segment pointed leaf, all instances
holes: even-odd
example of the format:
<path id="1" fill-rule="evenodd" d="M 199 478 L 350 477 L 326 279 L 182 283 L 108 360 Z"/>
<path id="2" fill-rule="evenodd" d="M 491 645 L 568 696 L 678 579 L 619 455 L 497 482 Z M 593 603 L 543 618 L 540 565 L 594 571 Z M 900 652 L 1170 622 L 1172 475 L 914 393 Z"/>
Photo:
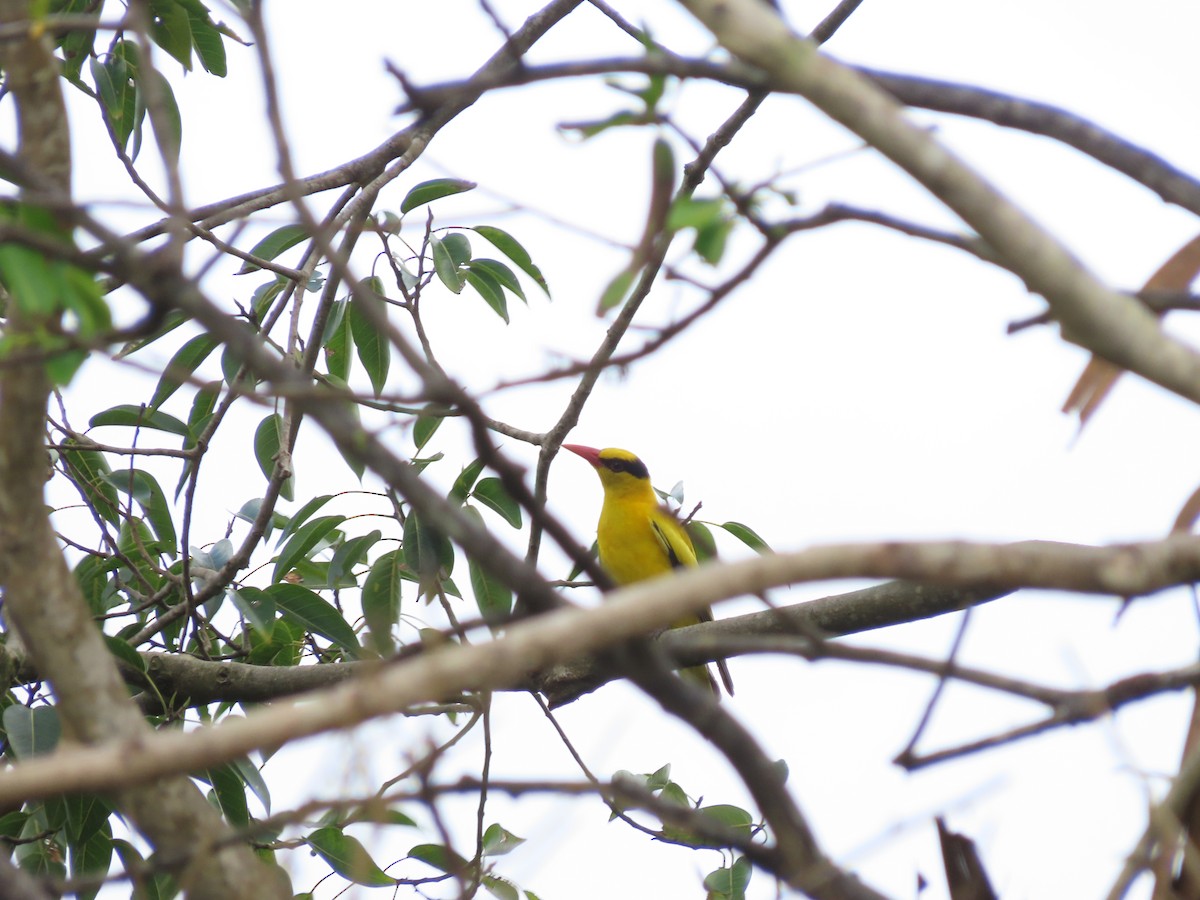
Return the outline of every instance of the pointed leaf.
<path id="1" fill-rule="evenodd" d="M 472 229 L 491 243 L 502 253 L 538 284 L 549 297 L 550 293 L 545 279 L 540 270 L 533 262 L 525 248 L 509 233 L 499 228 L 480 225 Z"/>
<path id="2" fill-rule="evenodd" d="M 511 590 L 472 557 L 468 557 L 468 570 L 471 587 L 481 616 L 490 624 L 498 624 L 506 621 L 511 616 L 513 605 L 513 595 Z M 482 517 L 474 507 L 466 506 L 464 511 L 471 515 L 482 525 Z"/>
<path id="3" fill-rule="evenodd" d="M 363 614 L 369 630 L 373 648 L 381 655 L 389 655 L 394 649 L 391 631 L 399 619 L 404 563 L 402 551 L 398 549 L 384 554 L 374 562 L 363 586 L 361 597 Z"/>
<path id="4" fill-rule="evenodd" d="M 307 838 L 308 843 L 339 875 L 355 883 L 367 886 L 391 886 L 397 882 L 381 870 L 358 840 L 335 827 L 324 827 L 313 831 Z"/>
<path id="5" fill-rule="evenodd" d="M 307 237 L 307 232 L 301 224 L 288 224 L 275 229 L 262 239 L 249 251 L 249 255 L 261 260 L 272 261 L 289 249 L 304 241 Z M 245 274 L 260 270 L 262 266 L 250 261 L 245 261 L 236 274 Z"/>
<path id="6" fill-rule="evenodd" d="M 309 631 L 324 637 L 341 647 L 352 656 L 358 656 L 361 650 L 357 637 L 351 627 L 337 610 L 321 597 L 304 587 L 287 583 L 279 583 L 267 588 L 265 592 L 277 605 L 282 615 Z"/>
<path id="7" fill-rule="evenodd" d="M 455 294 L 461 293 L 464 286 L 463 278 L 452 256 L 441 239 L 435 236 L 430 236 L 429 241 L 435 272 L 442 283 Z"/>
<path id="8" fill-rule="evenodd" d="M 216 347 L 218 342 L 208 333 L 196 336 L 184 344 L 173 356 L 164 369 L 149 404 L 151 409 L 157 409 L 178 390 L 185 380 L 192 376 L 197 368 L 202 364 Z"/>
<path id="9" fill-rule="evenodd" d="M 256 430 L 254 440 L 255 457 L 264 475 L 270 480 L 275 470 L 275 458 L 281 449 L 281 436 L 284 425 L 282 417 L 273 413 L 262 420 Z M 286 500 L 292 500 L 294 496 L 294 476 L 289 475 L 281 485 L 280 496 Z"/>
<path id="10" fill-rule="evenodd" d="M 771 548 L 759 535 L 746 525 L 731 521 L 720 524 L 720 527 L 736 537 L 752 549 L 761 554 L 767 554 L 772 552 Z"/>
<path id="11" fill-rule="evenodd" d="M 481 269 L 468 269 L 463 274 L 465 280 L 503 320 L 507 325 L 510 321 L 506 299 L 500 284 L 488 273 Z"/>
<path id="12" fill-rule="evenodd" d="M 445 178 L 427 181 L 414 186 L 405 197 L 401 204 L 400 208 L 402 215 L 420 206 L 444 197 L 474 189 L 477 185 L 473 182 L 459 179 Z"/>
<path id="13" fill-rule="evenodd" d="M 475 486 L 471 496 L 497 513 L 509 524 L 515 528 L 522 528 L 522 513 L 520 505 L 510 495 L 500 479 L 495 477 L 489 477 L 480 480 Z"/>
<path id="14" fill-rule="evenodd" d="M 94 415 L 89 422 L 90 427 L 110 425 L 144 428 L 166 432 L 185 437 L 189 434 L 188 426 L 177 418 L 155 409 L 148 409 L 132 404 L 122 404 L 110 408 Z"/>
<path id="15" fill-rule="evenodd" d="M 377 327 L 374 322 L 387 323 L 387 305 L 381 294 L 382 282 L 377 278 L 364 279 L 364 289 L 355 291 L 351 297 L 349 315 L 351 332 L 358 356 L 370 379 L 375 396 L 379 396 L 385 388 L 390 365 L 391 347 L 385 327 Z"/>
<path id="16" fill-rule="evenodd" d="M 347 519 L 342 514 L 317 518 L 301 526 L 288 541 L 281 552 L 276 563 L 272 577 L 272 582 L 278 582 L 294 568 L 299 560 L 306 557 L 335 531 Z"/>

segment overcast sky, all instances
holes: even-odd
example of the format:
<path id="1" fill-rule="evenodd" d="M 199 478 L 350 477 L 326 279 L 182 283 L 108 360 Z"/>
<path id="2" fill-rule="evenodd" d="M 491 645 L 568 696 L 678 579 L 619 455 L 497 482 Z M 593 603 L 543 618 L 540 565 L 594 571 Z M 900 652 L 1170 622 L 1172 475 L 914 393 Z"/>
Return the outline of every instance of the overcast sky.
<path id="1" fill-rule="evenodd" d="M 844 225 L 798 238 L 720 308 L 654 357 L 601 380 L 571 441 L 635 450 L 663 489 L 684 481 L 688 507 L 703 500 L 702 519 L 747 522 L 778 549 L 878 538 L 1048 539 L 1091 543 L 1161 536 L 1199 479 L 1200 416 L 1188 405 L 1127 377 L 1083 435 L 1057 410 L 1087 357 L 1045 327 L 1006 337 L 1005 325 L 1044 308 L 1015 278 L 950 250 L 863 225 Z M 1147 791 L 1158 796 L 1177 765 L 1189 700 L 1162 697 L 1106 721 L 907 776 L 889 761 L 907 742 L 934 685 L 930 679 L 886 670 L 768 658 L 734 660 L 735 712 L 791 770 L 790 785 L 828 852 L 892 897 L 913 897 L 919 872 L 933 881 L 925 897 L 945 896 L 932 816 L 975 838 L 1003 897 L 1093 897 L 1106 891 L 1144 826 Z M 596 81 L 513 90 L 484 98 L 444 131 L 380 204 L 393 210 L 411 185 L 446 173 L 478 182 L 481 189 L 434 206 L 440 224 L 499 224 L 519 237 L 550 280 L 553 302 L 532 289 L 507 328 L 474 296 L 431 295 L 425 306 L 434 345 L 452 375 L 479 389 L 591 353 L 608 324 L 593 317 L 596 299 L 642 230 L 652 132 L 629 128 L 582 142 L 557 130 L 558 123 L 601 118 L 627 105 L 622 95 Z M 1025 0 L 1001 4 L 867 0 L 826 49 L 845 62 L 956 81 L 1058 104 L 1160 154 L 1189 172 L 1200 169 L 1199 7 L 1174 0 L 1134 3 Z M 273 50 L 298 169 L 310 174 L 364 153 L 407 122 L 391 114 L 403 97 L 382 66 L 389 59 L 418 84 L 466 76 L 499 46 L 497 31 L 470 0 L 418 3 L 271 3 Z M 1099 165 L 1047 140 L 932 114 L 913 113 L 1118 289 L 1133 289 L 1198 229 L 1192 217 Z M 1099 687 L 1124 674 L 1185 664 L 1196 658 L 1196 613 L 1183 591 L 1137 603 L 1116 623 L 1116 601 L 1028 592 L 976 611 L 959 661 L 1063 687 Z M 608 818 L 598 801 L 494 799 L 488 818 L 531 840 L 498 868 L 546 900 L 612 897 L 694 898 L 720 857 L 663 847 Z M 717 163 L 725 177 L 750 184 L 780 173 L 808 212 L 833 199 L 952 229 L 956 224 L 904 176 L 795 98 L 774 98 Z M 172 77 L 185 118 L 184 167 L 191 204 L 221 199 L 277 180 L 252 53 L 231 45 L 229 78 Z M 566 730 L 598 776 L 674 765 L 675 780 L 710 803 L 748 801 L 724 764 L 626 685 L 610 685 L 560 713 Z M 271 762 L 277 809 L 314 791 L 365 790 L 404 767 L 398 750 L 436 725 L 416 720 L 373 725 L 352 738 L 312 742 Z M 576 778 L 579 774 L 529 697 L 496 699 L 496 777 Z M 245 435 L 229 430 L 208 466 L 224 477 L 203 482 L 194 544 L 221 538 L 230 512 L 263 490 Z M 999 731 L 1037 716 L 1038 709 L 952 685 L 922 744 L 927 750 Z M 532 62 L 638 53 L 637 45 L 586 7 L 537 45 Z M 589 542 L 600 503 L 599 486 L 583 461 L 563 456 L 554 464 L 550 507 Z M 487 412 L 520 428 L 541 432 L 558 418 L 572 382 L 488 394 Z M 702 54 L 711 40 L 672 3 L 613 3 L 677 52 Z M 668 104 L 695 138 L 708 135 L 739 103 L 737 91 L 688 84 Z M 358 486 L 307 425 L 297 460 L 298 496 Z M 958 623 L 950 618 L 863 636 L 858 643 L 944 656 Z M 114 387 L 145 375 L 97 361 L 71 393 L 77 424 L 114 401 Z M 77 152 L 76 190 L 85 200 L 110 201 L 120 178 L 102 156 Z M 646 324 L 664 323 L 690 308 L 696 296 L 664 280 L 644 308 Z M 428 474 L 447 485 L 471 456 L 452 424 L 433 442 L 448 458 Z M 259 281 L 223 270 L 208 282 L 215 297 L 246 302 Z M 365 837 L 386 864 L 420 838 L 391 831 Z M 783 2 L 791 22 L 806 30 L 828 11 L 824 4 Z M 853 587 L 823 583 L 775 593 L 782 604 Z M 538 4 L 492 0 L 511 27 Z M 469 738 L 456 761 L 465 773 L 478 764 L 479 736 Z M 105 207 L 113 222 L 141 221 L 144 210 Z M 358 496 L 337 511 L 386 510 L 382 503 Z M 512 457 L 533 466 L 535 449 L 505 440 Z M 262 218 L 263 230 L 293 218 L 282 208 Z M 729 252 L 734 263 L 753 243 L 737 234 Z M 718 617 L 755 608 L 745 600 L 718 609 Z M 543 569 L 557 579 L 566 569 L 552 554 Z M 1181 313 L 1169 327 L 1200 337 Z M 775 895 L 760 872 L 752 895 Z M 76 147 L 96 135 L 81 123 Z"/>

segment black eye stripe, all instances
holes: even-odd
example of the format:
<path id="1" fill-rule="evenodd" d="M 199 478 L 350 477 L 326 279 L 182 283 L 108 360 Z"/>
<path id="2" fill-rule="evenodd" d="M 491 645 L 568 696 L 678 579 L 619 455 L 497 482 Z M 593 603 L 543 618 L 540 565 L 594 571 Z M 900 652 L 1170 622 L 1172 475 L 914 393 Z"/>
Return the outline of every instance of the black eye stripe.
<path id="1" fill-rule="evenodd" d="M 638 459 L 630 459 L 613 458 L 600 460 L 604 466 L 611 471 L 617 473 L 626 472 L 639 479 L 649 479 L 647 467 Z"/>

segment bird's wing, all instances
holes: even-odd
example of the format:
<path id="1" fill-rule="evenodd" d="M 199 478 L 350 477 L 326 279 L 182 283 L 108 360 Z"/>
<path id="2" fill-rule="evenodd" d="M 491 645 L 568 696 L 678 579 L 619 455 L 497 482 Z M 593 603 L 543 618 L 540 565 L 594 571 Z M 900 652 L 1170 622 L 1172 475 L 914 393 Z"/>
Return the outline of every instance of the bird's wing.
<path id="1" fill-rule="evenodd" d="M 690 539 L 683 527 L 669 512 L 659 509 L 651 513 L 651 524 L 653 531 L 669 560 L 672 568 L 698 565 L 694 548 Z"/>

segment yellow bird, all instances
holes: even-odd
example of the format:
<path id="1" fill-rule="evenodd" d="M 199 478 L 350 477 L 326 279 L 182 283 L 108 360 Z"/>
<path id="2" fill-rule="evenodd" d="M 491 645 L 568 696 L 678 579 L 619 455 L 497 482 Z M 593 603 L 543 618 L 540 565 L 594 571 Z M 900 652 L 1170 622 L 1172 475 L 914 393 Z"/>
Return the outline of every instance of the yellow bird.
<path id="1" fill-rule="evenodd" d="M 696 566 L 697 560 L 693 544 L 684 527 L 672 512 L 661 505 L 651 483 L 646 465 L 630 451 L 614 448 L 600 450 L 580 445 L 563 444 L 563 448 L 583 458 L 595 468 L 604 489 L 604 498 L 597 530 L 597 540 L 601 565 L 619 586 L 663 575 L 681 566 Z M 716 681 L 707 665 L 682 670 L 682 675 L 711 689 L 715 696 L 721 697 Z M 709 608 L 672 623 L 671 628 L 683 627 L 714 619 Z M 716 664 L 727 693 L 733 694 L 732 680 L 725 662 L 719 659 Z"/>

